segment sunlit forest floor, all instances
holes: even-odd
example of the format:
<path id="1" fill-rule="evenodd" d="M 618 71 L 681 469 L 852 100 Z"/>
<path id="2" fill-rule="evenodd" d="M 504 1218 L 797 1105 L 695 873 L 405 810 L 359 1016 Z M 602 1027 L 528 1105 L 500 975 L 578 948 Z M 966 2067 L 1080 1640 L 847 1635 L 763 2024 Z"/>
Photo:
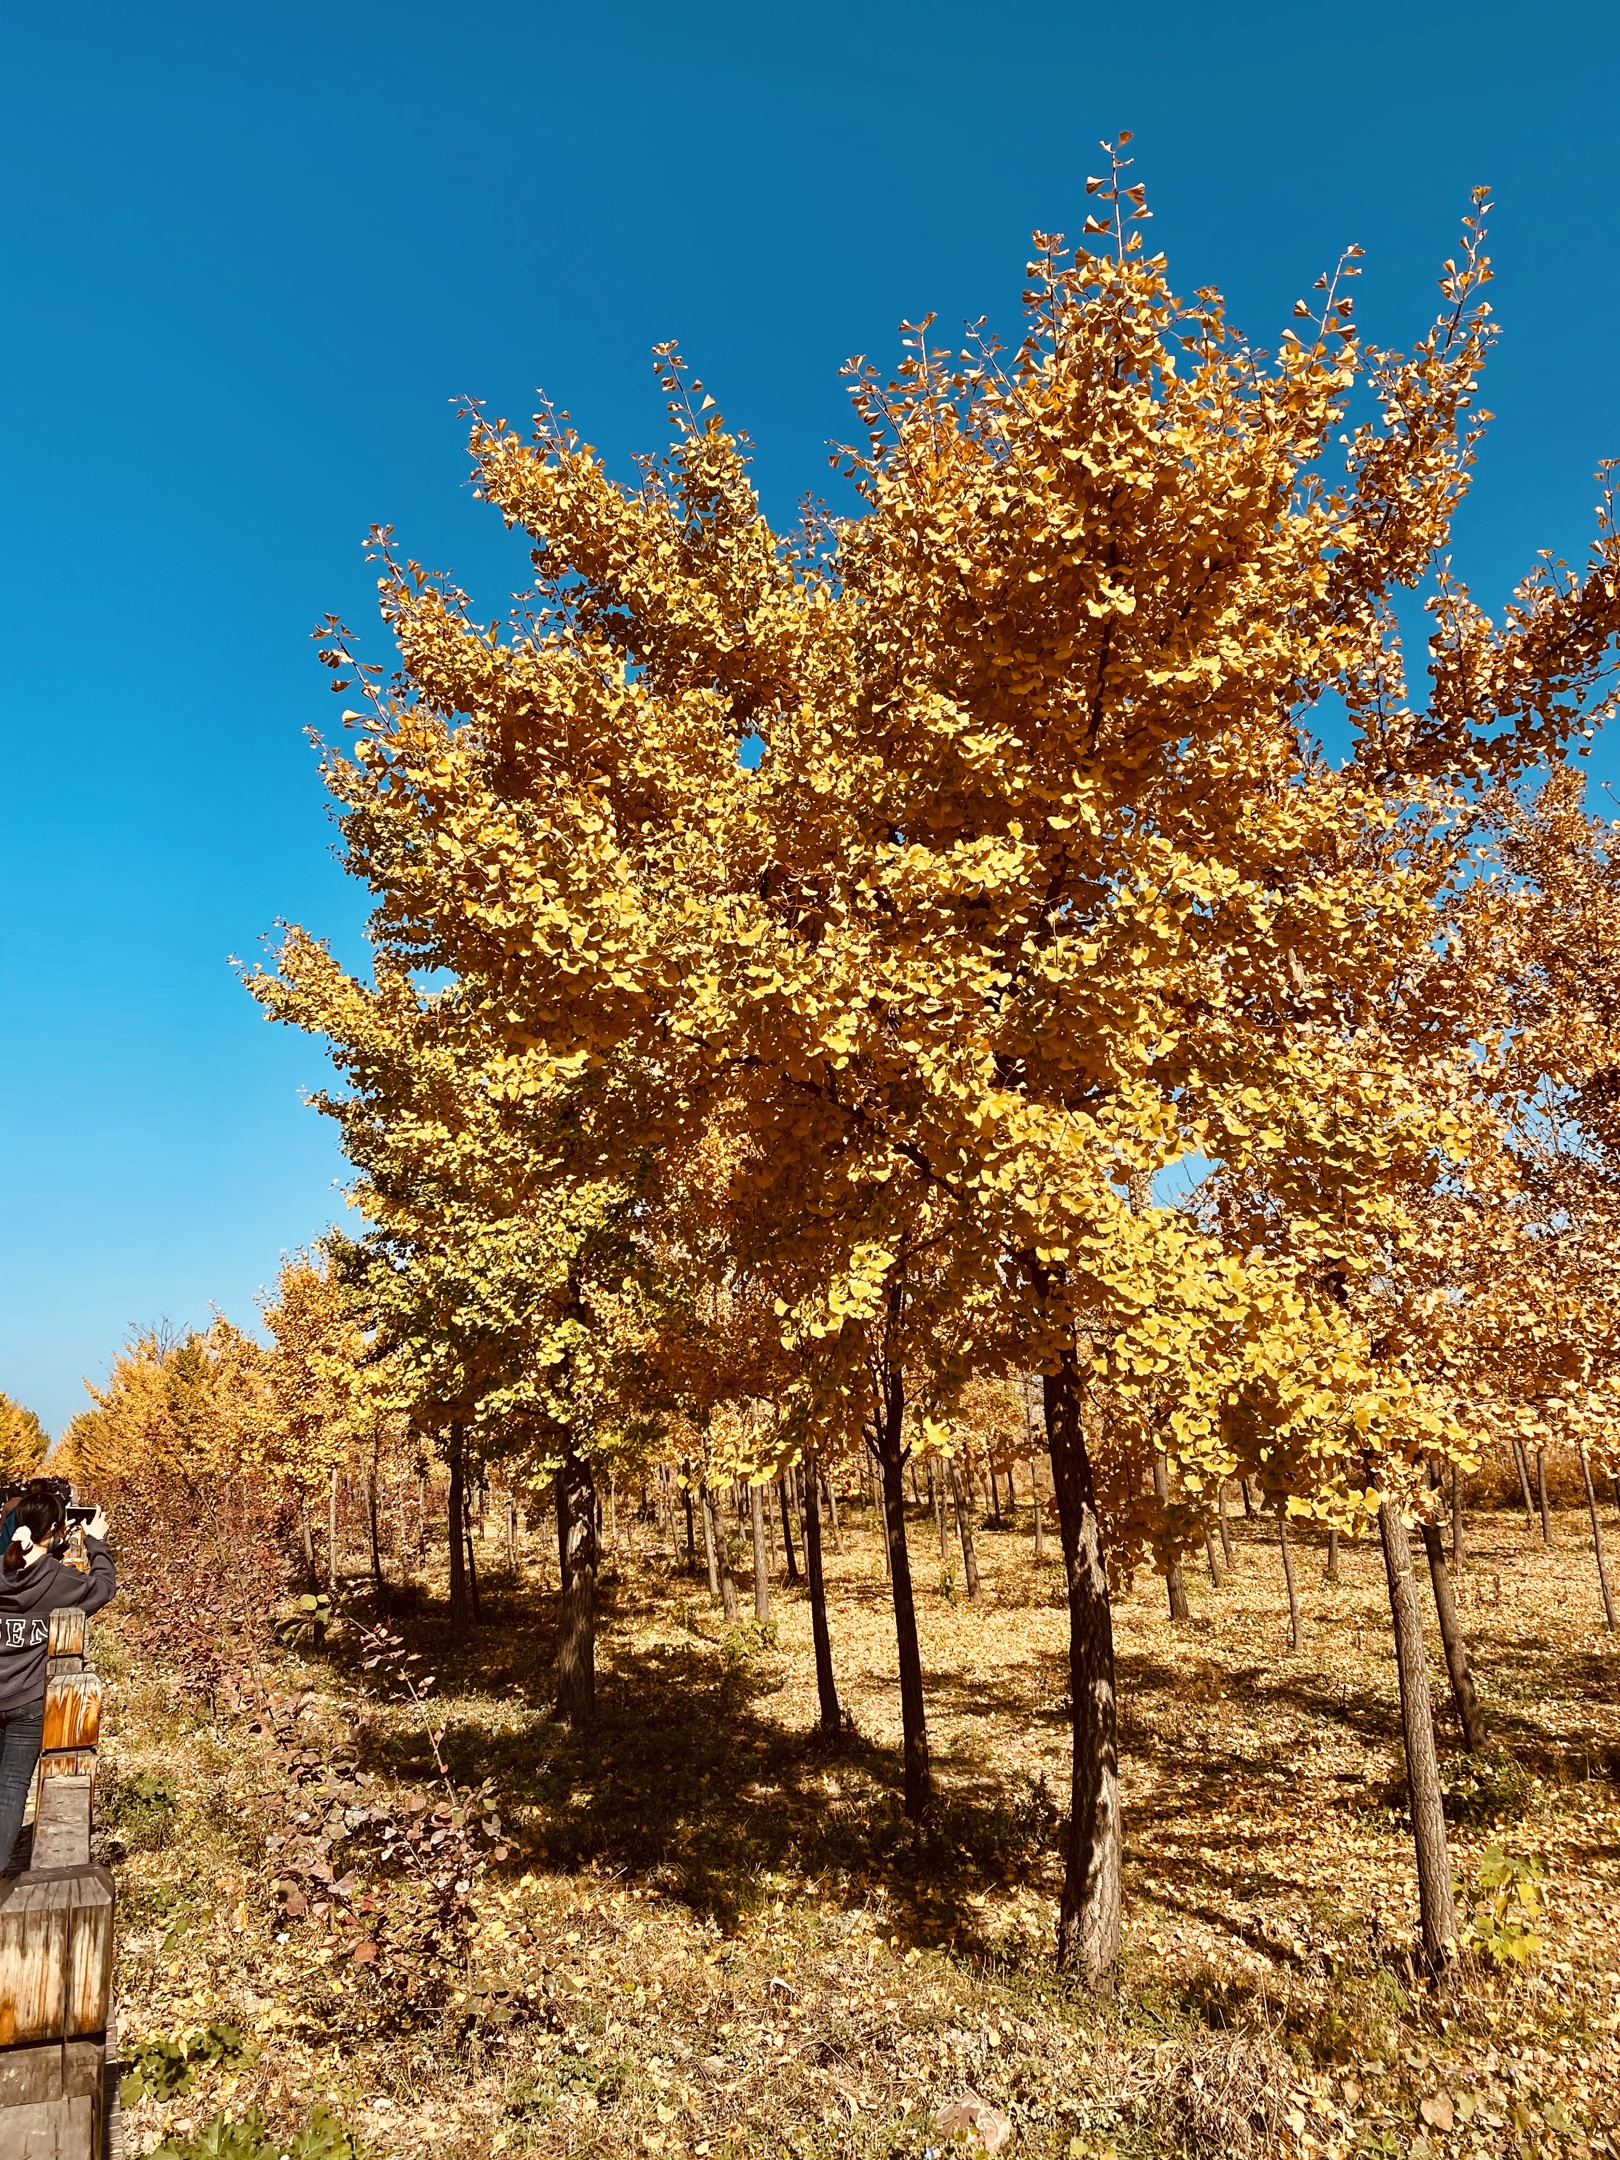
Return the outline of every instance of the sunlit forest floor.
<path id="1" fill-rule="evenodd" d="M 828 1565 L 835 1664 L 852 1731 L 818 1738 L 807 1600 L 774 1584 L 775 1644 L 728 1632 L 701 1579 L 677 1570 L 651 1524 L 620 1525 L 602 1616 L 598 1727 L 577 1741 L 548 1716 L 556 1546 L 537 1529 L 521 1539 L 515 1581 L 494 1521 L 482 1549 L 484 1620 L 454 1645 L 435 1583 L 384 1608 L 437 1684 L 445 1751 L 456 1779 L 493 1785 L 505 1854 L 467 1891 L 461 1947 L 446 1969 L 388 1932 L 389 1871 L 365 1815 L 432 1792 L 428 1716 L 364 1671 L 356 1629 L 340 1626 L 325 1647 L 275 1648 L 210 1706 L 123 1650 L 116 1612 L 97 1624 L 111 1707 L 102 1832 L 119 1877 L 121 2051 L 233 2022 L 258 2053 L 194 2071 L 187 2090 L 125 2111 L 131 2156 L 254 2104 L 283 2126 L 325 2103 L 376 2155 L 923 2155 L 943 2144 L 936 2117 L 967 2089 L 1011 2117 L 1015 2151 L 1046 2155 L 1620 2152 L 1620 1652 L 1604 1632 L 1584 1513 L 1559 1510 L 1551 1553 L 1513 1512 L 1473 1515 L 1457 1592 L 1493 1737 L 1508 1751 L 1482 1768 L 1460 1752 L 1434 1642 L 1454 1867 L 1468 1896 L 1487 1846 L 1546 1859 L 1543 1946 L 1522 1973 L 1474 1963 L 1433 1993 L 1409 1963 L 1417 1909 L 1385 1591 L 1377 1549 L 1346 1549 L 1340 1585 L 1325 1584 L 1320 1546 L 1298 1549 L 1306 1647 L 1290 1655 L 1280 1560 L 1270 1524 L 1237 1522 L 1235 1566 L 1219 1589 L 1188 1567 L 1192 1620 L 1172 1626 L 1159 1579 L 1139 1580 L 1117 1613 L 1127 1839 L 1124 1976 L 1114 2004 L 1091 2003 L 1050 1969 L 1068 1740 L 1062 1585 L 1054 1538 L 1036 1569 L 1027 1509 L 1015 1530 L 980 1529 L 981 1600 L 945 1596 L 933 1521 L 920 1512 L 911 1533 L 939 1806 L 924 1833 L 899 1815 L 899 1687 L 882 1557 L 861 1510 L 851 1507 Z M 284 1838 L 324 1808 L 338 1892 L 283 1910 Z"/>

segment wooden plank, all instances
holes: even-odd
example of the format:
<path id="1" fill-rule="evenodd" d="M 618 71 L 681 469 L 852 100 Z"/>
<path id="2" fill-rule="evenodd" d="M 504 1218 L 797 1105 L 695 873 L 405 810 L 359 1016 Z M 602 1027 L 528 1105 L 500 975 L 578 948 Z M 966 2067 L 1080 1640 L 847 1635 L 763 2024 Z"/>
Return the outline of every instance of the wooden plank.
<path id="1" fill-rule="evenodd" d="M 22 1876 L 0 1908 L 0 2046 L 15 2046 L 60 2038 L 63 2032 L 70 1914 L 74 1900 L 70 1879 L 54 1878 L 41 1882 Z"/>
<path id="2" fill-rule="evenodd" d="M 82 1608 L 69 1607 L 55 1610 L 50 1615 L 47 1657 L 76 1657 L 82 1660 L 88 1656 L 88 1619 Z"/>
<path id="3" fill-rule="evenodd" d="M 88 1671 L 73 1675 L 59 1675 L 47 1683 L 41 1750 L 46 1753 L 97 1747 L 101 1705 L 101 1682 L 96 1674 Z"/>
<path id="4" fill-rule="evenodd" d="M 8 2109 L 0 2126 L 3 2131 L 5 2160 L 99 2160 L 99 2106 L 94 2096 L 82 2095 Z"/>
<path id="5" fill-rule="evenodd" d="M 80 1868 L 89 1865 L 93 1779 L 87 1775 L 42 1777 L 36 1805 L 30 1873 Z"/>
<path id="6" fill-rule="evenodd" d="M 106 2032 L 110 2018 L 114 1944 L 115 1887 L 111 1874 L 103 1867 L 85 1867 L 74 1879 L 70 1918 L 63 2030 L 70 2049 Z"/>
<path id="7" fill-rule="evenodd" d="M 26 2105 L 54 2102 L 64 2095 L 64 2050 L 59 2040 L 50 2042 L 0 2050 L 0 2111 Z M 4 2113 L 0 2112 L 0 2150 L 5 2149 L 7 2121 Z"/>
<path id="8" fill-rule="evenodd" d="M 96 1750 L 82 1749 L 42 1755 L 39 1767 L 41 1777 L 66 1776 L 95 1776 L 98 1759 Z"/>

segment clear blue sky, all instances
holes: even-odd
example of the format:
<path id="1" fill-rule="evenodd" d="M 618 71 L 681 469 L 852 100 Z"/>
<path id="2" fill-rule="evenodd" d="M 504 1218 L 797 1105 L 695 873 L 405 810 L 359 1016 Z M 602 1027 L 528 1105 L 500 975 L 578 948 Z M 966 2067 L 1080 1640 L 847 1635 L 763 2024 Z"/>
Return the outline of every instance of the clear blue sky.
<path id="1" fill-rule="evenodd" d="M 1459 565 L 1493 607 L 1536 547 L 1584 548 L 1597 458 L 1619 452 L 1620 14 L 1613 6 L 1428 5 L 1353 11 L 1176 0 L 1136 13 L 1091 1 L 675 8 L 324 1 L 54 5 L 11 12 L 4 83 L 3 827 L 0 1383 L 59 1428 L 134 1324 L 251 1317 L 280 1257 L 332 1219 L 340 1161 L 299 1093 L 322 1077 L 318 1052 L 264 1024 L 227 965 L 285 916 L 355 944 L 361 905 L 337 869 L 305 729 L 330 715 L 306 633 L 326 608 L 366 622 L 373 602 L 359 543 L 374 519 L 498 609 L 525 573 L 521 552 L 469 498 L 453 397 L 471 391 L 522 417 L 541 383 L 621 469 L 662 427 L 648 346 L 676 335 L 729 415 L 754 434 L 767 504 L 780 514 L 827 479 L 823 444 L 845 428 L 837 364 L 857 348 L 887 356 L 901 315 L 1011 319 L 1032 226 L 1078 231 L 1098 136 L 1130 126 L 1178 283 L 1224 285 L 1244 326 L 1268 344 L 1317 270 L 1351 239 L 1368 248 L 1363 325 L 1400 344 L 1424 322 L 1471 182 L 1491 182 L 1504 340 L 1486 400 L 1499 415 L 1459 537 Z"/>

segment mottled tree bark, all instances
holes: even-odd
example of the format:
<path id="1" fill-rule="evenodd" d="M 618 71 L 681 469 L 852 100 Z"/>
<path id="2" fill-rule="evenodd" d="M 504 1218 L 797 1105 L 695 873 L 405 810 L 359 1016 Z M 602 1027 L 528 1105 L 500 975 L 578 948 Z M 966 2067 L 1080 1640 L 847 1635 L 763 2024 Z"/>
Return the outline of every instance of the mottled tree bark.
<path id="1" fill-rule="evenodd" d="M 598 1565 L 597 1498 L 591 1466 L 568 1439 L 555 1485 L 562 1594 L 556 1668 L 558 1716 L 577 1731 L 586 1728 L 594 1718 L 596 1593 Z"/>
<path id="2" fill-rule="evenodd" d="M 786 1475 L 778 1477 L 778 1491 L 784 1543 L 785 1569 L 786 1582 L 790 1585 L 795 1585 L 802 1579 L 795 1553 L 791 1527 L 791 1520 Z"/>
<path id="3" fill-rule="evenodd" d="M 756 1620 L 764 1624 L 770 1617 L 769 1562 L 766 1539 L 762 1489 L 756 1482 L 749 1485 L 749 1498 L 754 1564 L 754 1604 Z"/>
<path id="4" fill-rule="evenodd" d="M 1233 1550 L 1226 1510 L 1226 1486 L 1223 1478 L 1217 1487 L 1217 1518 L 1224 1564 L 1229 1570 L 1233 1562 Z"/>
<path id="5" fill-rule="evenodd" d="M 1461 1568 L 1465 1558 L 1464 1508 L 1466 1492 L 1465 1480 L 1458 1466 L 1453 1462 L 1451 1474 L 1451 1564 L 1453 1568 Z"/>
<path id="6" fill-rule="evenodd" d="M 1425 1954 L 1432 1967 L 1443 1964 L 1455 1953 L 1457 1929 L 1433 1721 L 1431 1690 L 1408 1535 L 1398 1510 L 1387 1498 L 1380 1506 L 1379 1519 L 1393 1623 L 1409 1793 L 1419 1884 L 1421 1933 Z"/>
<path id="7" fill-rule="evenodd" d="M 1120 1936 L 1122 1831 L 1117 1752 L 1117 1709 L 1111 1605 L 1092 1470 L 1081 1417 L 1081 1384 L 1072 1352 L 1056 1373 L 1044 1377 L 1044 1409 L 1069 1601 L 1069 1652 L 1073 1725 L 1070 1822 L 1058 1935 L 1058 1966 L 1078 1971 L 1095 1991 L 1112 1993 Z"/>

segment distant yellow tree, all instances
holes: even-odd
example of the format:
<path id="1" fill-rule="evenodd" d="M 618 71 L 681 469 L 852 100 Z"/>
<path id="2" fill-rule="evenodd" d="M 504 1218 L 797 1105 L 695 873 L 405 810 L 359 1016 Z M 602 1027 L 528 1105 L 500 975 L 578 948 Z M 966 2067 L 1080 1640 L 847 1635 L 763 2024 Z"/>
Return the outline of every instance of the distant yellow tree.
<path id="1" fill-rule="evenodd" d="M 9 1478 L 25 1478 L 36 1474 L 43 1462 L 48 1446 L 47 1437 L 37 1414 L 0 1391 L 0 1475 Z"/>

